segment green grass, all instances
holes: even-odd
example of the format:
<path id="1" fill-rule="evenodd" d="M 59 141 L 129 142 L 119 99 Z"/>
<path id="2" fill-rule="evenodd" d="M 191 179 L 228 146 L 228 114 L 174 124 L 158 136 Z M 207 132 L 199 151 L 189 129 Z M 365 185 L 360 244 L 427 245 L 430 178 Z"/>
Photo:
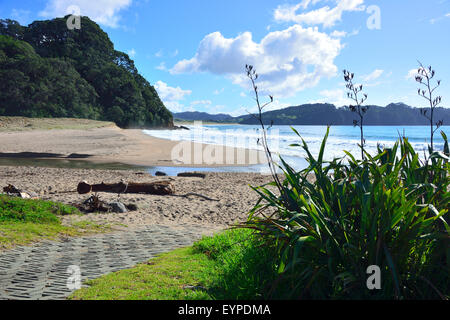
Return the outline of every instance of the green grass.
<path id="1" fill-rule="evenodd" d="M 191 247 L 180 249 L 161 255 L 145 264 L 141 264 L 133 268 L 116 272 L 85 283 L 89 286 L 75 292 L 69 299 L 80 300 L 172 300 L 255 299 L 260 298 L 261 285 L 272 278 L 270 272 L 272 268 L 266 264 L 268 257 L 264 248 L 255 245 L 255 239 L 249 230 L 235 230 L 224 232 L 213 237 L 205 237 Z"/>
<path id="2" fill-rule="evenodd" d="M 69 299 L 78 300 L 193 300 L 197 299 L 208 300 L 212 298 L 206 291 L 198 290 L 185 289 L 184 286 L 204 286 L 209 284 L 213 269 L 213 262 L 205 254 L 197 253 L 191 248 L 182 248 L 163 255 L 151 260 L 148 264 L 141 264 L 131 269 L 121 271 L 107 275 L 97 279 L 86 282 L 89 287 L 80 289 L 73 294 Z"/>
<path id="3" fill-rule="evenodd" d="M 68 226 L 61 225 L 60 216 L 81 214 L 76 208 L 59 203 L 48 201 L 25 199 L 0 195 L 0 249 L 8 249 L 18 245 L 26 245 L 44 239 L 56 239 L 60 237 L 67 237 L 80 235 L 88 233 L 101 232 L 109 230 L 109 226 L 102 226 L 88 222 L 78 222 Z"/>

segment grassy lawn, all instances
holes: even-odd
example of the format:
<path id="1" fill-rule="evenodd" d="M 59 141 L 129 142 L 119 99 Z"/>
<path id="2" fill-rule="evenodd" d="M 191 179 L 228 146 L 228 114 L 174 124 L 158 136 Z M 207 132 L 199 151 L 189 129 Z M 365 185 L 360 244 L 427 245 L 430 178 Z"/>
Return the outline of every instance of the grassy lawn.
<path id="1" fill-rule="evenodd" d="M 213 274 L 214 268 L 214 262 L 209 259 L 206 255 L 196 252 L 191 248 L 183 248 L 162 255 L 145 264 L 141 264 L 131 269 L 119 271 L 87 282 L 90 287 L 76 291 L 70 298 L 76 300 L 189 300 L 197 299 L 208 300 L 212 298 L 209 293 L 203 290 L 194 290 L 186 288 L 186 286 L 201 287 L 208 286 L 211 282 L 210 278 Z"/>
<path id="2" fill-rule="evenodd" d="M 250 299 L 260 298 L 258 293 L 261 289 L 260 284 L 262 279 L 271 280 L 269 269 L 261 263 L 266 257 L 265 250 L 259 247 L 254 247 L 254 238 L 248 230 L 240 230 L 238 231 L 227 231 L 212 237 L 205 237 L 191 247 L 176 250 L 159 256 L 133 268 L 116 272 L 85 283 L 89 286 L 77 291 L 68 298 L 75 300 L 175 300 Z"/>
<path id="3" fill-rule="evenodd" d="M 44 239 L 55 239 L 62 237 L 76 236 L 88 233 L 100 232 L 109 230 L 108 227 L 98 225 L 88 222 L 74 223 L 69 226 L 63 226 L 60 222 L 59 216 L 66 215 L 75 215 L 80 213 L 76 208 L 62 204 L 48 201 L 24 199 L 0 195 L 0 250 L 4 249 L 8 249 L 18 245 L 24 245 Z"/>

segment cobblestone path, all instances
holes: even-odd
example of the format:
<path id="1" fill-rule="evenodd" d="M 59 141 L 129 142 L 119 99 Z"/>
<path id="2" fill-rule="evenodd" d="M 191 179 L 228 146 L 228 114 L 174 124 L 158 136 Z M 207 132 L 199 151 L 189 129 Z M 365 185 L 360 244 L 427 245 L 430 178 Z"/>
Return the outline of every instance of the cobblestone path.
<path id="1" fill-rule="evenodd" d="M 41 299 L 64 299 L 73 292 L 67 286 L 69 276 L 68 269 L 70 265 L 79 266 L 81 273 L 82 282 L 93 279 L 105 274 L 132 267 L 153 257 L 157 254 L 170 251 L 176 248 L 188 246 L 205 234 L 205 228 L 200 226 L 192 226 L 186 225 L 177 229 L 166 226 L 151 225 L 136 229 L 113 233 L 66 239 L 62 241 L 43 241 L 31 246 L 24 246 L 0 253 L 0 300 L 9 299 L 19 300 L 28 299 L 34 300 Z"/>

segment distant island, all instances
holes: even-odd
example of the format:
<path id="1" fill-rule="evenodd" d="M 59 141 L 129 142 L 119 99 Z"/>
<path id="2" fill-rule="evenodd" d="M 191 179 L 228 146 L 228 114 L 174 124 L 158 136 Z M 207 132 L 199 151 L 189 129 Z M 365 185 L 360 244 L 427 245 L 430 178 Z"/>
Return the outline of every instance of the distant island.
<path id="1" fill-rule="evenodd" d="M 305 105 L 294 106 L 278 110 L 264 112 L 262 116 L 263 121 L 267 124 L 282 125 L 353 125 L 353 120 L 356 120 L 356 114 L 350 111 L 348 107 L 337 108 L 334 104 L 303 104 Z M 365 117 L 365 125 L 379 126 L 386 125 L 409 125 L 413 126 L 422 125 L 429 125 L 428 120 L 420 114 L 420 109 L 409 106 L 403 103 L 393 103 L 384 107 L 371 105 Z M 253 116 L 249 114 L 235 117 L 225 114 L 210 114 L 203 112 L 183 112 L 181 113 L 173 113 L 173 116 L 176 121 L 200 121 L 222 123 L 234 123 L 239 124 L 254 125 L 258 124 L 258 120 Z M 445 126 L 450 124 L 450 109 L 444 108 L 437 108 L 435 111 L 435 120 L 443 120 Z"/>
<path id="2" fill-rule="evenodd" d="M 16 116 L 58 118 L 63 117 L 82 118 L 115 122 L 118 126 L 126 128 L 163 127 L 173 127 L 172 114 L 164 105 L 153 86 L 139 74 L 132 59 L 125 53 L 115 50 L 108 36 L 97 24 L 86 17 L 82 17 L 81 29 L 68 30 L 66 23 L 67 17 L 50 20 L 32 22 L 28 27 L 22 26 L 16 21 L 8 19 L 0 19 L 0 116 Z"/>

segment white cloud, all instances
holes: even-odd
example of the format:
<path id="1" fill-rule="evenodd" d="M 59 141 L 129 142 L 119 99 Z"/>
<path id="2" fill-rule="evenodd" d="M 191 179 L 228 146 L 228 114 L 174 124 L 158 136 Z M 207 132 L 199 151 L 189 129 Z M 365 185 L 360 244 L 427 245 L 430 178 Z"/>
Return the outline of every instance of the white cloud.
<path id="1" fill-rule="evenodd" d="M 325 27 L 332 27 L 338 22 L 342 20 L 343 12 L 362 11 L 366 8 L 363 6 L 364 0 L 336 0 L 336 6 L 332 8 L 325 6 L 308 12 L 296 13 L 301 9 L 305 10 L 310 3 L 316 4 L 321 1 L 315 1 L 305 0 L 300 3 L 295 5 L 281 5 L 277 7 L 274 12 L 274 19 L 279 22 L 292 22 L 309 25 L 322 25 Z"/>
<path id="2" fill-rule="evenodd" d="M 411 69 L 405 77 L 407 80 L 414 79 L 415 79 L 415 78 L 418 74 L 418 68 L 414 68 L 416 69 Z"/>
<path id="3" fill-rule="evenodd" d="M 266 89 L 266 92 L 286 97 L 294 95 L 298 91 L 316 86 L 322 77 L 331 77 L 336 75 L 338 69 L 334 62 L 342 47 L 340 39 L 332 38 L 325 33 L 319 32 L 317 28 L 305 28 L 299 25 L 295 25 L 283 30 L 269 33 L 258 43 L 253 41 L 251 32 L 245 32 L 234 38 L 226 38 L 219 32 L 215 32 L 208 35 L 202 40 L 194 57 L 188 60 L 181 60 L 169 71 L 173 74 L 185 73 L 206 72 L 227 76 L 236 84 L 248 89 L 248 80 L 245 74 L 244 65 L 253 64 L 260 75 L 258 87 Z"/>
<path id="4" fill-rule="evenodd" d="M 198 100 L 191 102 L 191 106 L 199 106 L 197 105 L 204 106 L 208 106 L 212 104 L 212 101 L 208 100 Z"/>
<path id="5" fill-rule="evenodd" d="M 213 114 L 217 114 L 218 113 L 223 112 L 223 111 L 226 107 L 223 105 L 216 105 L 216 106 L 208 108 L 208 112 Z"/>
<path id="6" fill-rule="evenodd" d="M 190 90 L 184 90 L 179 87 L 172 87 L 168 86 L 165 82 L 161 81 L 157 81 L 155 85 L 154 86 L 162 100 L 175 101 L 181 100 L 187 95 L 189 95 L 193 92 Z"/>
<path id="7" fill-rule="evenodd" d="M 172 112 L 178 112 L 189 111 L 191 110 L 186 110 L 186 106 L 177 101 L 163 101 L 163 102 L 167 109 L 168 109 Z"/>
<path id="8" fill-rule="evenodd" d="M 339 107 L 350 104 L 349 103 L 349 99 L 348 101 L 345 91 L 342 89 L 336 89 L 332 90 L 324 90 L 320 92 L 321 98 L 313 101 L 310 101 L 310 103 L 328 103 L 333 104 L 337 107 Z"/>
<path id="9" fill-rule="evenodd" d="M 163 50 L 162 49 L 160 50 L 159 51 L 155 53 L 155 57 L 160 58 L 163 56 Z"/>
<path id="10" fill-rule="evenodd" d="M 361 78 L 364 82 L 370 82 L 375 80 L 379 78 L 384 72 L 384 70 L 376 69 L 371 73 L 367 75 L 362 75 Z"/>
<path id="11" fill-rule="evenodd" d="M 330 36 L 338 38 L 341 38 L 347 36 L 347 32 L 345 31 L 338 31 L 337 30 L 333 31 L 330 35 Z"/>
<path id="12" fill-rule="evenodd" d="M 336 30 L 331 33 L 330 34 L 331 37 L 340 38 L 349 37 L 354 36 L 359 34 L 359 30 L 356 29 L 349 33 L 349 32 L 344 31 L 340 31 Z"/>
<path id="13" fill-rule="evenodd" d="M 130 58 L 134 58 L 136 55 L 136 51 L 133 47 L 132 49 L 127 51 L 127 55 L 128 54 Z"/>
<path id="14" fill-rule="evenodd" d="M 117 27 L 120 19 L 118 12 L 128 7 L 132 2 L 132 0 L 58 0 L 48 0 L 45 9 L 39 13 L 39 15 L 47 18 L 62 17 L 68 14 L 72 14 L 72 12 L 68 12 L 68 8 L 75 6 L 80 8 L 80 13 L 82 16 L 86 16 L 100 24 L 114 28 Z"/>
<path id="15" fill-rule="evenodd" d="M 223 88 L 219 89 L 221 90 L 215 89 L 217 90 L 214 90 L 213 94 L 216 95 L 218 95 L 224 92 L 225 89 Z"/>

